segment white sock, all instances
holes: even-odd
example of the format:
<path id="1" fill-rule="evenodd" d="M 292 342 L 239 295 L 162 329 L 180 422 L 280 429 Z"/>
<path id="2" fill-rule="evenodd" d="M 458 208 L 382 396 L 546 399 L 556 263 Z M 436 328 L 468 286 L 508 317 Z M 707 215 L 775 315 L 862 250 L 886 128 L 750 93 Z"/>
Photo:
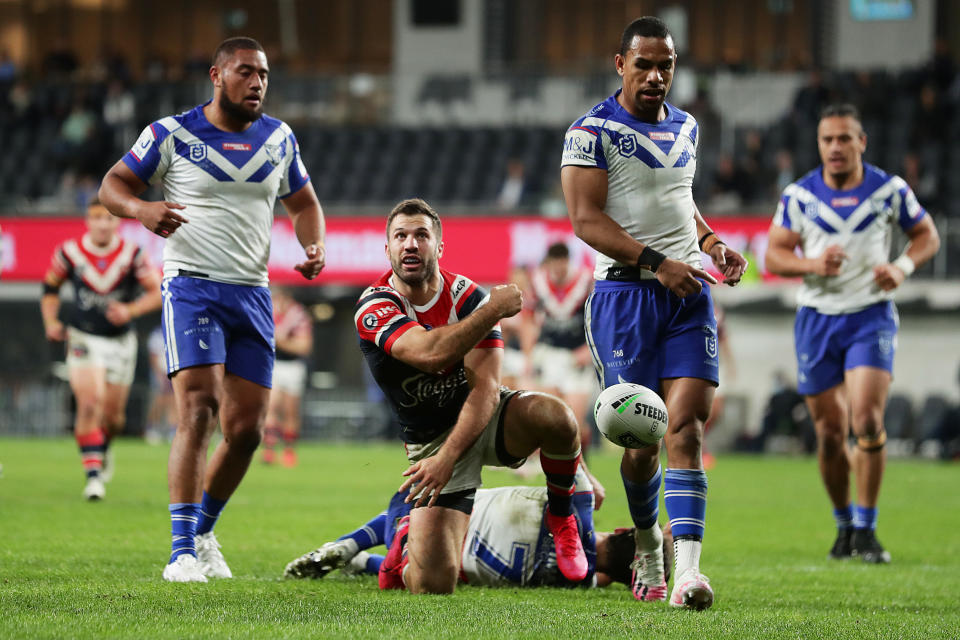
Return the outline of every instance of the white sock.
<path id="1" fill-rule="evenodd" d="M 691 568 L 699 574 L 699 563 L 702 546 L 702 542 L 690 539 L 674 539 L 675 563 L 675 571 L 674 575 L 678 577 Z"/>
<path id="2" fill-rule="evenodd" d="M 359 548 L 358 544 L 354 539 L 350 538 L 346 538 L 338 542 L 345 546 L 349 552 L 351 556 L 355 555 L 359 552 Z"/>
<path id="3" fill-rule="evenodd" d="M 649 553 L 662 548 L 663 540 L 662 532 L 658 523 L 654 523 L 651 527 L 644 529 L 636 528 L 634 535 L 637 551 L 641 553 Z"/>

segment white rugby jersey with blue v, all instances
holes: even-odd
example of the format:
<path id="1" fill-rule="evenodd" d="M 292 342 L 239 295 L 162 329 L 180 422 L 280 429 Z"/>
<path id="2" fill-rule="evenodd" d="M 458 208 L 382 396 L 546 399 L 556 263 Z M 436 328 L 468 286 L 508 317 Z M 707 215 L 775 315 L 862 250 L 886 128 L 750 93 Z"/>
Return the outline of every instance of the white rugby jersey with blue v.
<path id="1" fill-rule="evenodd" d="M 698 126 L 693 116 L 665 102 L 667 118 L 655 124 L 640 121 L 627 112 L 618 102 L 619 90 L 571 125 L 566 134 L 561 166 L 580 166 L 605 170 L 608 174 L 608 192 L 605 213 L 627 231 L 632 237 L 671 258 L 701 268 L 701 255 L 698 247 L 692 188 L 696 165 Z M 623 266 L 607 256 L 599 253 L 594 277 L 603 280 L 611 267 Z M 643 279 L 656 279 L 654 273 L 643 270 L 640 275 Z"/>
<path id="2" fill-rule="evenodd" d="M 214 127 L 204 115 L 203 108 L 208 102 L 180 115 L 162 118 L 146 127 L 131 150 L 123 157 L 123 161 L 143 183 L 162 185 L 165 199 L 186 206 L 182 213 L 188 221 L 166 240 L 164 248 L 164 277 L 170 277 L 185 269 L 217 281 L 254 286 L 268 285 L 267 267 L 275 199 L 291 196 L 310 181 L 301 158 L 297 142 L 290 127 L 280 120 L 264 115 L 242 132 L 227 132 Z"/>

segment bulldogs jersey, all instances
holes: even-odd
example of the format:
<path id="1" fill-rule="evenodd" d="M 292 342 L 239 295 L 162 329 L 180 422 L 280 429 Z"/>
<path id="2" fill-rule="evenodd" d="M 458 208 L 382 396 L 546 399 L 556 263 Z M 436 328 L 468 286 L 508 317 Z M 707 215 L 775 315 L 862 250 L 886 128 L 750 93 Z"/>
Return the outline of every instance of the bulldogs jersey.
<path id="1" fill-rule="evenodd" d="M 278 343 L 282 339 L 309 336 L 312 331 L 312 325 L 310 317 L 304 307 L 296 301 L 290 301 L 282 309 L 278 309 L 275 301 L 273 308 L 273 318 L 275 327 L 274 334 L 275 339 Z M 276 360 L 299 360 L 302 356 L 288 352 L 276 346 Z"/>
<path id="2" fill-rule="evenodd" d="M 222 131 L 207 121 L 202 105 L 177 116 L 163 118 L 146 127 L 123 161 L 143 183 L 162 185 L 165 199 L 186 206 L 181 213 L 188 221 L 167 238 L 164 247 L 164 277 L 171 277 L 181 270 L 191 271 L 221 282 L 258 286 L 268 283 L 267 267 L 275 201 L 293 194 L 310 180 L 300 157 L 298 145 L 290 128 L 282 121 L 266 116 L 261 117 L 240 133 Z"/>
<path id="3" fill-rule="evenodd" d="M 566 282 L 558 284 L 550 280 L 545 269 L 539 268 L 532 273 L 531 283 L 536 299 L 537 310 L 542 313 L 542 323 L 539 342 L 552 346 L 568 349 L 575 349 L 585 344 L 584 323 L 584 304 L 592 289 L 592 275 L 586 268 L 575 269 Z"/>
<path id="4" fill-rule="evenodd" d="M 129 325 L 115 326 L 106 319 L 106 308 L 111 301 L 130 302 L 135 299 L 141 282 L 149 275 L 153 268 L 146 254 L 140 247 L 117 236 L 105 247 L 95 246 L 86 235 L 79 239 L 68 239 L 56 249 L 45 281 L 50 287 L 58 288 L 68 279 L 75 289 L 76 303 L 65 324 L 87 333 L 103 336 L 116 336 L 124 334 L 130 329 Z"/>
<path id="5" fill-rule="evenodd" d="M 544 519 L 548 490 L 544 487 L 525 487 L 517 486 L 481 490 L 477 492 L 462 553 L 462 573 L 468 584 L 489 586 L 510 584 L 525 586 L 569 584 L 557 568 L 554 544 Z M 573 503 L 589 568 L 585 582 L 590 585 L 594 578 L 596 563 L 596 548 L 593 521 L 593 499 L 592 486 L 579 469 Z"/>
<path id="6" fill-rule="evenodd" d="M 786 188 L 783 193 L 774 218 L 774 224 L 801 234 L 801 246 L 806 257 L 817 258 L 831 245 L 841 245 L 848 256 L 837 276 L 825 277 L 814 274 L 805 275 L 798 296 L 798 306 L 815 308 L 819 313 L 830 314 L 849 313 L 894 297 L 894 291 L 884 291 L 874 282 L 873 267 L 889 261 L 892 227 L 896 224 L 906 232 L 927 214 L 903 179 L 864 163 L 864 181 L 856 188 L 845 191 L 834 191 L 823 182 L 822 165 Z"/>
<path id="7" fill-rule="evenodd" d="M 618 92 L 593 108 L 567 130 L 561 166 L 595 167 L 608 173 L 608 193 L 605 213 L 627 231 L 632 237 L 671 258 L 701 268 L 692 192 L 698 140 L 698 125 L 692 116 L 665 102 L 667 118 L 655 124 L 638 121 L 617 102 Z M 598 254 L 595 272 L 596 279 L 605 279 L 610 270 L 625 266 L 602 254 Z M 653 272 L 642 270 L 638 272 L 642 279 L 655 279 Z"/>
<path id="8" fill-rule="evenodd" d="M 392 357 L 391 348 L 398 338 L 418 324 L 428 329 L 454 323 L 464 318 L 486 301 L 487 293 L 467 278 L 441 270 L 443 284 L 434 299 L 424 306 L 417 306 L 402 296 L 391 284 L 392 271 L 384 275 L 371 287 L 364 291 L 356 306 L 354 319 L 362 351 L 373 376 L 397 414 L 401 427 L 401 439 L 408 443 L 427 444 L 455 424 L 469 391 L 463 361 L 438 375 L 426 373 Z M 504 342 L 498 325 L 478 344 L 476 348 L 502 348 Z"/>

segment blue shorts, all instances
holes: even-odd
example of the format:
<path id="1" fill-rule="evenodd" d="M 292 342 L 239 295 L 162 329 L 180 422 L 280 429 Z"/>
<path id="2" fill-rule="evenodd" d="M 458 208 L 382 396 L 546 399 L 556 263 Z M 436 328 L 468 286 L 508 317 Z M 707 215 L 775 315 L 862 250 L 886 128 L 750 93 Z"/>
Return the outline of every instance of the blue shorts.
<path id="1" fill-rule="evenodd" d="M 594 292 L 587 301 L 585 319 L 587 338 L 601 385 L 603 389 L 619 382 L 638 383 L 660 393 L 661 379 L 678 378 L 701 378 L 718 385 L 719 371 L 717 328 L 709 286 L 705 282 L 700 295 L 691 295 L 681 299 L 655 280 L 630 282 L 600 280 L 596 282 Z"/>
<path id="2" fill-rule="evenodd" d="M 197 278 L 178 276 L 165 279 L 162 285 L 162 320 L 166 349 L 168 374 L 196 365 L 224 364 L 226 371 L 267 388 L 271 388 L 275 346 L 271 296 L 268 288 L 223 283 Z"/>
<path id="3" fill-rule="evenodd" d="M 892 373 L 899 319 L 894 302 L 887 301 L 876 304 L 854 313 L 833 315 L 821 314 L 812 308 L 802 307 L 797 314 L 795 324 L 795 341 L 798 366 L 798 393 L 805 395 L 813 395 L 831 388 L 843 382 L 845 371 L 861 366 L 880 368 Z"/>

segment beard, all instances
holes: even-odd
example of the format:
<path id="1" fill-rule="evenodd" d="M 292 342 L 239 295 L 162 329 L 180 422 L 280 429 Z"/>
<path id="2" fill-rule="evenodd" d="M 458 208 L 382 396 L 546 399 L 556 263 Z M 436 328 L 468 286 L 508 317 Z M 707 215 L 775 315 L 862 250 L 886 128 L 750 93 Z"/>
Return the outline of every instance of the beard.
<path id="1" fill-rule="evenodd" d="M 419 270 L 415 272 L 408 272 L 404 271 L 402 262 L 403 254 L 396 258 L 391 257 L 391 264 L 394 274 L 404 283 L 411 286 L 417 286 L 421 285 L 431 277 L 436 271 L 437 259 L 432 257 L 421 256 L 421 262 Z"/>
<path id="2" fill-rule="evenodd" d="M 231 102 L 225 93 L 221 93 L 218 103 L 219 108 L 226 114 L 240 122 L 253 122 L 259 119 L 262 115 L 262 106 L 263 102 L 262 98 L 255 110 L 247 107 L 242 103 Z"/>

